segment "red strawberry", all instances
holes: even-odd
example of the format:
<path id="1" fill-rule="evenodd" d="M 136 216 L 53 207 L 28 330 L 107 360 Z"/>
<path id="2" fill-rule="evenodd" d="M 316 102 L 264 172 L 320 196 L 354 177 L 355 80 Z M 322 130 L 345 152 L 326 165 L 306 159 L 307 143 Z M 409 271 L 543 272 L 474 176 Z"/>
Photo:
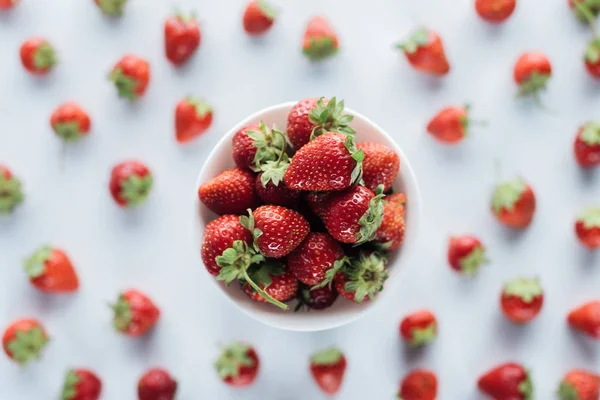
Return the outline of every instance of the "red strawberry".
<path id="1" fill-rule="evenodd" d="M 525 370 L 522 365 L 513 362 L 500 365 L 480 377 L 478 382 L 478 386 L 481 391 L 495 400 L 532 400 L 534 390 L 532 382 L 528 371 Z"/>
<path id="2" fill-rule="evenodd" d="M 401 384 L 398 394 L 398 398 L 402 400 L 435 400 L 437 397 L 437 389 L 438 385 L 435 373 L 429 370 L 421 369 L 415 369 L 405 376 Z"/>
<path id="3" fill-rule="evenodd" d="M 316 310 L 322 310 L 331 307 L 337 298 L 338 294 L 335 288 L 327 286 L 320 288 L 313 288 L 300 283 L 298 292 L 299 302 L 295 310 L 296 311 L 300 310 L 303 306 L 307 306 L 308 308 Z"/>
<path id="4" fill-rule="evenodd" d="M 313 139 L 327 132 L 335 131 L 350 135 L 355 134 L 355 130 L 348 125 L 353 120 L 353 116 L 344 114 L 344 100 L 337 102 L 336 98 L 328 99 L 321 97 L 320 99 L 314 98 L 309 98 L 302 100 L 293 106 L 288 115 L 287 120 L 287 134 L 290 142 L 295 149 L 299 149 Z"/>
<path id="5" fill-rule="evenodd" d="M 10 170 L 5 166 L 0 164 L 0 215 L 12 213 L 18 205 L 22 203 L 24 199 L 24 195 L 22 191 L 20 180 L 14 176 Z"/>
<path id="6" fill-rule="evenodd" d="M 333 194 L 328 200 L 326 208 L 322 217 L 324 223 L 329 233 L 338 241 L 358 245 L 376 239 L 377 231 L 382 223 L 385 209 L 382 199 L 384 195 L 380 192 L 376 195 L 364 186 L 355 186 L 345 191 Z"/>
<path id="7" fill-rule="evenodd" d="M 475 122 L 469 118 L 469 112 L 470 108 L 467 104 L 466 106 L 451 106 L 443 109 L 427 124 L 427 131 L 435 138 L 441 142 L 450 144 L 454 144 L 462 141 L 464 137 L 469 135 L 468 127 Z"/>
<path id="8" fill-rule="evenodd" d="M 278 306 L 282 303 L 289 301 L 297 295 L 298 287 L 298 282 L 294 276 L 289 272 L 281 262 L 274 260 L 269 260 L 251 267 L 248 273 L 252 281 L 259 286 L 261 290 L 257 291 L 252 285 L 250 281 L 243 286 L 244 292 L 254 301 L 266 303 L 268 302 Z M 263 294 L 265 293 L 271 298 L 268 298 Z M 273 298 L 278 304 L 272 301 Z"/>
<path id="9" fill-rule="evenodd" d="M 234 168 L 222 172 L 212 179 L 200 186 L 198 190 L 198 195 L 201 202 L 212 211 L 218 214 L 244 214 L 248 208 L 253 208 L 258 205 L 258 201 L 255 189 L 255 178 L 253 173 L 239 168 Z"/>
<path id="10" fill-rule="evenodd" d="M 532 222 L 536 206 L 536 200 L 535 195 L 531 187 L 522 178 L 518 178 L 502 183 L 496 187 L 493 195 L 491 208 L 493 213 L 500 222 L 512 228 L 522 229 L 527 227 Z"/>
<path id="11" fill-rule="evenodd" d="M 104 14 L 110 16 L 116 17 L 121 16 L 126 5 L 128 0 L 94 0 L 97 5 Z"/>
<path id="12" fill-rule="evenodd" d="M 178 102 L 175 112 L 175 124 L 176 140 L 180 143 L 186 143 L 194 139 L 203 133 L 211 126 L 213 118 L 213 111 L 211 106 L 202 100 L 192 97 L 186 97 Z"/>
<path id="13" fill-rule="evenodd" d="M 600 165 L 600 123 L 588 122 L 581 127 L 580 127 L 575 140 L 574 147 L 575 158 L 580 166 L 586 168 L 591 168 Z"/>
<path id="14" fill-rule="evenodd" d="M 328 201 L 330 196 L 331 196 L 332 192 L 311 192 L 306 195 L 306 200 L 308 204 L 310 209 L 316 216 L 321 217 L 324 215 L 327 208 Z"/>
<path id="15" fill-rule="evenodd" d="M 367 142 L 357 144 L 358 149 L 364 151 L 363 170 L 363 175 L 364 185 L 375 193 L 379 185 L 383 185 L 383 193 L 390 190 L 395 179 L 398 174 L 400 167 L 400 161 L 398 156 L 395 151 L 384 145 Z"/>
<path id="16" fill-rule="evenodd" d="M 154 327 L 158 320 L 160 315 L 160 311 L 146 295 L 139 291 L 131 289 L 120 294 L 116 303 L 111 306 L 114 312 L 113 323 L 116 330 L 129 336 L 136 337 L 141 336 L 145 334 Z"/>
<path id="17" fill-rule="evenodd" d="M 572 9 L 575 15 L 581 22 L 589 24 L 593 28 L 596 22 L 596 18 L 600 12 L 600 3 L 596 0 L 568 0 L 570 8 Z"/>
<path id="18" fill-rule="evenodd" d="M 260 362 L 259 358 L 255 350 L 252 346 L 238 342 L 234 342 L 224 348 L 220 356 L 214 364 L 220 378 L 227 384 L 234 387 L 243 387 L 251 385 L 255 380 L 259 372 Z"/>
<path id="19" fill-rule="evenodd" d="M 177 383 L 166 370 L 159 368 L 153 368 L 144 373 L 144 374 L 139 380 L 137 385 L 138 397 L 139 400 L 174 400 L 177 390 Z"/>
<path id="20" fill-rule="evenodd" d="M 590 208 L 584 211 L 579 215 L 575 224 L 575 231 L 579 240 L 583 245 L 592 250 L 600 248 L 600 207 L 596 208 Z"/>
<path id="21" fill-rule="evenodd" d="M 481 18 L 489 22 L 498 23 L 506 21 L 513 13 L 516 7 L 517 1 L 515 0 L 476 0 L 475 3 L 476 10 Z"/>
<path id="22" fill-rule="evenodd" d="M 152 188 L 153 182 L 153 178 L 151 173 L 147 166 L 140 162 L 131 160 L 122 162 L 114 166 L 111 172 L 111 176 L 109 186 L 110 191 L 113 198 L 118 205 L 122 207 L 131 207 L 139 205 L 145 202 Z"/>
<path id="23" fill-rule="evenodd" d="M 385 250 L 390 251 L 397 250 L 403 244 L 405 229 L 405 221 L 404 219 L 405 209 L 403 205 L 397 202 L 391 202 L 384 199 L 383 203 L 384 207 L 383 212 L 383 218 L 379 227 L 376 232 L 375 240 L 381 244 Z"/>
<path id="24" fill-rule="evenodd" d="M 245 32 L 252 36 L 261 35 L 267 32 L 273 24 L 277 15 L 276 10 L 270 6 L 268 2 L 264 0 L 251 0 L 248 4 L 243 16 L 243 25 Z"/>
<path id="25" fill-rule="evenodd" d="M 196 51 L 200 45 L 201 41 L 201 35 L 198 23 L 193 15 L 187 16 L 178 14 L 167 19 L 164 25 L 165 50 L 166 58 L 176 66 L 180 66 L 188 61 Z"/>
<path id="26" fill-rule="evenodd" d="M 304 35 L 302 49 L 305 56 L 312 61 L 320 61 L 332 57 L 337 53 L 339 45 L 338 37 L 336 33 L 325 18 L 321 16 L 315 16 L 308 21 Z"/>
<path id="27" fill-rule="evenodd" d="M 58 107 L 51 116 L 50 122 L 53 129 L 60 138 L 66 142 L 76 141 L 88 135 L 91 126 L 91 122 L 89 116 L 86 111 L 81 108 L 78 104 L 71 102 L 67 102 Z"/>
<path id="28" fill-rule="evenodd" d="M 310 370 L 314 379 L 323 392 L 329 395 L 334 395 L 338 393 L 342 385 L 347 365 L 346 359 L 343 353 L 339 349 L 331 348 L 319 352 L 311 356 L 310 361 Z"/>
<path id="29" fill-rule="evenodd" d="M 400 328 L 400 336 L 412 347 L 418 347 L 426 345 L 432 342 L 437 336 L 437 321 L 434 314 L 427 310 L 420 310 L 408 315 L 401 321 Z"/>
<path id="30" fill-rule="evenodd" d="M 96 400 L 100 399 L 102 388 L 102 383 L 95 373 L 86 369 L 73 369 L 68 371 L 64 383 L 61 395 L 61 400 Z"/>
<path id="31" fill-rule="evenodd" d="M 594 339 L 600 339 L 600 301 L 592 301 L 580 306 L 572 311 L 568 314 L 568 321 L 571 326 Z"/>
<path id="32" fill-rule="evenodd" d="M 34 360 L 38 359 L 43 349 L 49 341 L 48 337 L 42 325 L 37 320 L 31 319 L 20 319 L 10 324 L 6 329 L 3 335 L 2 340 L 3 348 L 8 357 L 21 365 L 25 365 Z"/>
<path id="33" fill-rule="evenodd" d="M 78 277 L 70 260 L 66 254 L 60 249 L 44 246 L 36 251 L 32 256 L 25 261 L 25 269 L 31 282 L 38 290 L 48 293 L 64 293 L 73 292 L 77 290 L 79 286 Z"/>
<path id="34" fill-rule="evenodd" d="M 286 152 L 286 139 L 284 133 L 274 128 L 273 129 L 267 128 L 263 121 L 258 124 L 252 124 L 242 128 L 232 137 L 233 155 L 234 161 L 239 168 L 246 168 L 254 170 L 255 172 L 264 171 L 269 171 L 268 175 L 270 181 L 276 179 L 280 180 L 287 167 L 288 160 Z"/>
<path id="35" fill-rule="evenodd" d="M 406 196 L 404 193 L 394 193 L 385 197 L 385 200 L 389 202 L 394 202 L 401 205 L 405 208 L 406 202 L 407 201 Z"/>
<path id="36" fill-rule="evenodd" d="M 540 284 L 538 279 L 529 279 L 519 278 L 511 281 L 505 284 L 500 299 L 501 309 L 506 317 L 513 322 L 523 324 L 532 320 L 540 313 L 544 300 L 544 291 Z"/>
<path id="37" fill-rule="evenodd" d="M 250 213 L 249 217 L 245 216 L 240 217 L 240 223 L 254 235 L 255 242 L 262 254 L 266 257 L 277 258 L 281 258 L 287 255 L 293 250 L 300 245 L 309 232 L 309 224 L 302 215 L 295 211 L 284 207 L 268 205 L 258 207 L 255 211 Z"/>
<path id="38" fill-rule="evenodd" d="M 0 12 L 11 9 L 12 8 L 21 1 L 19 0 L 0 0 Z"/>
<path id="39" fill-rule="evenodd" d="M 344 252 L 340 244 L 334 240 L 331 236 L 326 233 L 309 233 L 301 244 L 293 251 L 288 256 L 288 267 L 291 273 L 301 282 L 311 286 L 318 284 L 324 280 L 327 271 L 333 268 L 335 263 L 344 257 Z"/>
<path id="40" fill-rule="evenodd" d="M 407 59 L 414 69 L 438 76 L 446 75 L 450 70 L 450 66 L 447 59 L 441 38 L 435 31 L 425 28 L 419 28 L 411 34 L 410 38 L 404 43 L 397 44 L 397 47 L 403 51 Z"/>
<path id="41" fill-rule="evenodd" d="M 133 102 L 145 94 L 150 80 L 150 65 L 146 60 L 134 55 L 126 55 L 117 62 L 110 74 L 109 78 L 117 88 L 119 96 L 127 99 L 131 102 Z"/>
<path id="42" fill-rule="evenodd" d="M 546 89 L 547 83 L 552 74 L 552 68 L 549 60 L 542 52 L 528 52 L 520 56 L 515 65 L 514 70 L 514 81 L 519 87 L 519 95 L 524 96 L 531 95 L 537 101 L 539 101 L 539 92 Z"/>
<path id="43" fill-rule="evenodd" d="M 241 241 L 251 245 L 253 238 L 251 232 L 246 229 L 240 224 L 238 215 L 224 215 L 206 224 L 201 250 L 202 259 L 206 268 L 211 275 L 215 276 L 219 275 L 221 268 L 217 263 L 216 259 L 224 253 L 225 249 L 232 248 L 235 241 Z"/>
<path id="44" fill-rule="evenodd" d="M 593 78 L 600 79 L 600 37 L 595 37 L 589 44 L 585 52 L 584 56 L 584 60 L 586 68 L 589 73 Z"/>
<path id="45" fill-rule="evenodd" d="M 294 156 L 284 176 L 284 181 L 289 188 L 298 190 L 313 191 L 324 191 L 343 190 L 360 180 L 362 173 L 362 161 L 364 157 L 364 153 L 356 148 L 353 137 L 338 133 L 330 132 L 317 138 L 301 148 Z"/>
<path id="46" fill-rule="evenodd" d="M 375 252 L 368 254 L 364 252 L 360 252 L 359 256 L 344 263 L 334 277 L 334 285 L 338 293 L 348 300 L 360 303 L 365 300 L 374 299 L 377 294 L 383 290 L 383 285 L 388 276 L 386 265 L 387 259 Z M 327 279 L 320 284 L 323 285 L 328 284 Z"/>
<path id="47" fill-rule="evenodd" d="M 290 189 L 281 181 L 276 185 L 273 180 L 268 180 L 269 176 L 261 172 L 256 178 L 255 183 L 256 193 L 265 205 L 277 205 L 291 207 L 295 206 L 297 204 L 300 192 L 296 190 Z M 263 176 L 267 183 L 263 183 Z"/>
<path id="48" fill-rule="evenodd" d="M 27 40 L 21 45 L 20 52 L 21 61 L 25 69 L 33 75 L 44 75 L 50 72 L 56 65 L 58 61 L 56 56 L 56 52 L 50 43 L 44 39 L 39 37 L 34 37 Z"/>
<path id="49" fill-rule="evenodd" d="M 596 400 L 600 399 L 600 376 L 594 373 L 578 369 L 573 369 L 564 377 L 560 384 L 557 394 L 561 400 Z"/>
<path id="50" fill-rule="evenodd" d="M 453 269 L 465 275 L 472 276 L 476 274 L 481 266 L 487 263 L 488 261 L 485 254 L 485 248 L 477 237 L 469 235 L 462 235 L 458 236 L 452 236 L 450 239 L 448 249 L 448 262 Z"/>

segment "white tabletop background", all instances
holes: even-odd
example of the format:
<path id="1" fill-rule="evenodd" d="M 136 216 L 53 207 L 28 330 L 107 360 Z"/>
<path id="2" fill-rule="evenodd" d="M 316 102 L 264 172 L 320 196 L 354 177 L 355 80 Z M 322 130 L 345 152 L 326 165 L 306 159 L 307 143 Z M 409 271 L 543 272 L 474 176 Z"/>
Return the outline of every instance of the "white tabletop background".
<path id="1" fill-rule="evenodd" d="M 244 1 L 131 1 L 122 20 L 104 19 L 91 0 L 26 0 L 14 11 L 0 15 L 0 161 L 10 166 L 23 180 L 27 201 L 12 217 L 0 219 L 0 324 L 5 326 L 15 318 L 30 316 L 41 319 L 53 339 L 40 360 L 24 369 L 0 356 L 0 400 L 55 400 L 68 367 L 90 367 L 104 379 L 103 400 L 134 400 L 137 379 L 150 365 L 167 367 L 180 382 L 179 399 L 294 400 L 324 398 L 308 374 L 308 355 L 332 344 L 345 351 L 349 364 L 340 399 L 388 399 L 394 396 L 401 377 L 411 368 L 428 367 L 438 372 L 441 400 L 481 399 L 476 389 L 477 376 L 494 365 L 509 360 L 521 361 L 532 370 L 538 399 L 551 399 L 560 377 L 572 366 L 600 370 L 600 347 L 568 330 L 564 317 L 570 308 L 600 295 L 600 254 L 593 255 L 579 247 L 573 232 L 574 217 L 583 206 L 600 203 L 600 174 L 583 174 L 573 160 L 572 143 L 578 124 L 599 117 L 600 86 L 586 75 L 581 59 L 590 34 L 571 16 L 565 0 L 521 0 L 511 21 L 495 28 L 478 20 L 471 0 L 278 1 L 282 13 L 272 31 L 261 40 L 245 37 L 240 24 Z M 414 165 L 423 193 L 424 211 L 416 258 L 406 271 L 396 293 L 356 323 L 332 331 L 308 334 L 282 331 L 262 325 L 235 309 L 208 281 L 192 231 L 195 177 L 213 146 L 228 129 L 251 112 L 280 102 L 321 95 L 342 97 L 349 106 L 371 118 L 394 137 Z M 21 267 L 22 260 L 44 242 L 64 248 L 75 263 L 83 283 L 77 295 L 60 297 L 41 295 L 30 286 Z M 531 228 L 521 233 L 508 232 L 495 221 L 487 208 L 495 179 L 494 160 L 501 162 L 502 177 L 524 176 L 537 192 L 539 208 Z M 431 79 L 415 73 L 392 45 L 421 22 L 441 32 L 453 70 L 444 79 Z M 145 290 L 163 310 L 159 325 L 151 337 L 135 340 L 114 333 L 107 304 L 129 286 Z M 155 187 L 146 205 L 134 211 L 122 211 L 111 201 L 107 186 L 111 166 L 127 157 L 146 161 L 155 173 Z M 502 319 L 497 302 L 503 281 L 518 276 L 539 276 L 546 291 L 546 303 L 540 317 L 527 327 L 514 326 Z M 176 71 L 163 56 L 162 21 L 175 9 L 196 11 L 202 28 L 202 47 L 189 65 Z M 253 343 L 261 357 L 261 372 L 254 387 L 234 391 L 220 382 L 212 367 L 219 346 L 235 338 Z M 525 50 L 544 50 L 553 63 L 554 74 L 543 100 L 556 114 L 552 115 L 516 98 L 511 69 L 517 57 Z M 474 117 L 490 121 L 489 128 L 473 128 L 473 134 L 458 147 L 443 147 L 424 132 L 425 122 L 444 105 L 472 103 Z M 116 61 L 130 51 L 150 60 L 153 76 L 146 96 L 133 106 L 119 99 L 105 76 Z M 213 129 L 185 148 L 174 141 L 173 113 L 176 102 L 187 93 L 205 97 L 215 108 Z M 472 232 L 481 236 L 493 261 L 476 279 L 468 280 L 451 272 L 444 257 L 450 233 Z M 320 13 L 326 15 L 340 35 L 341 49 L 337 59 L 312 66 L 300 53 L 301 36 L 308 17 Z M 68 148 L 62 159 L 62 145 L 49 128 L 49 115 L 59 103 L 74 99 L 90 112 L 94 124 L 90 138 Z M 407 352 L 399 340 L 398 323 L 404 314 L 425 306 L 439 315 L 440 338 L 423 351 Z M 62 64 L 49 76 L 37 80 L 22 69 L 17 52 L 21 42 L 31 35 L 44 35 L 57 47 Z"/>

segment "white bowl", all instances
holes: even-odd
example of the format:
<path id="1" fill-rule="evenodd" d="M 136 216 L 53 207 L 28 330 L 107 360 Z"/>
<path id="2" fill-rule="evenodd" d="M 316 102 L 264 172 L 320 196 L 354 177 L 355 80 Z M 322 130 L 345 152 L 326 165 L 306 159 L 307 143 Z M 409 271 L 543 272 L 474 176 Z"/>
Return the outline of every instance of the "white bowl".
<path id="1" fill-rule="evenodd" d="M 415 245 L 421 210 L 421 198 L 416 178 L 408 160 L 402 151 L 382 129 L 361 114 L 346 108 L 345 112 L 355 117 L 351 125 L 356 131 L 357 142 L 369 141 L 385 145 L 395 150 L 400 158 L 400 172 L 394 183 L 393 188 L 396 192 L 402 191 L 407 195 L 406 226 L 405 238 L 402 248 L 391 255 L 389 263 L 389 278 L 385 284 L 385 290 L 380 293 L 374 301 L 366 301 L 361 304 L 356 304 L 340 296 L 331 308 L 320 311 L 294 312 L 293 303 L 286 312 L 272 305 L 253 301 L 241 290 L 238 284 L 233 283 L 228 287 L 206 272 L 206 278 L 215 284 L 216 289 L 236 305 L 239 309 L 257 320 L 274 327 L 295 331 L 319 331 L 342 326 L 358 319 L 375 306 L 385 302 L 387 297 L 397 288 L 403 269 L 408 268 L 409 256 Z M 251 123 L 257 123 L 262 119 L 269 128 L 274 124 L 280 129 L 285 129 L 287 124 L 287 115 L 296 102 L 287 102 L 263 109 L 241 121 L 222 138 L 212 151 L 198 175 L 194 194 L 196 201 L 194 210 L 196 241 L 200 245 L 206 224 L 218 217 L 198 200 L 197 189 L 201 184 L 211 179 L 223 170 L 235 167 L 232 155 L 232 146 L 231 141 L 234 134 L 243 127 Z"/>

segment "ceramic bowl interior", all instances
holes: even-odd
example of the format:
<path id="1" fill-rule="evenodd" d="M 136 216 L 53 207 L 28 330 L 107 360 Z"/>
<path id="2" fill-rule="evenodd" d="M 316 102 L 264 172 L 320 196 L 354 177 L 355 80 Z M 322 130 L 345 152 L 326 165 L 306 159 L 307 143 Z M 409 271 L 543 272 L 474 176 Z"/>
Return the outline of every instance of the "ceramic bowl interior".
<path id="1" fill-rule="evenodd" d="M 369 141 L 385 145 L 395 150 L 399 155 L 401 163 L 400 172 L 393 186 L 394 192 L 402 191 L 407 195 L 406 225 L 405 240 L 401 249 L 390 256 L 389 265 L 389 278 L 386 282 L 385 290 L 379 294 L 376 300 L 356 304 L 343 298 L 339 297 L 332 307 L 322 311 L 294 312 L 294 304 L 290 302 L 290 307 L 288 311 L 281 310 L 274 306 L 253 301 L 235 283 L 228 287 L 206 272 L 206 278 L 213 282 L 217 290 L 236 305 L 241 310 L 252 317 L 270 326 L 296 331 L 319 331 L 341 326 L 356 320 L 377 304 L 385 303 L 386 299 L 396 288 L 404 269 L 409 267 L 410 254 L 415 245 L 421 210 L 421 200 L 416 178 L 409 162 L 402 151 L 384 131 L 364 116 L 346 108 L 346 113 L 353 115 L 354 119 L 351 125 L 356 131 L 357 142 Z M 210 154 L 198 176 L 194 193 L 196 206 L 194 210 L 196 241 L 200 245 L 206 224 L 217 217 L 197 199 L 197 188 L 223 170 L 235 167 L 232 155 L 231 139 L 236 132 L 244 126 L 262 120 L 269 126 L 275 125 L 280 129 L 285 129 L 288 114 L 295 102 L 289 102 L 267 108 L 248 117 L 235 126 L 223 137 Z"/>

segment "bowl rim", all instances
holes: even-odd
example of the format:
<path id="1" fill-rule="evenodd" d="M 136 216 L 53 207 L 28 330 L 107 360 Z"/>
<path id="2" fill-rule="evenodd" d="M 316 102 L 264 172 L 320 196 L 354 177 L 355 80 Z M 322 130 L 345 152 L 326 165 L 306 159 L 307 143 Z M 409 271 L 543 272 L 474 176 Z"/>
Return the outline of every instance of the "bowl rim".
<path id="1" fill-rule="evenodd" d="M 422 199 L 417 177 L 411 164 L 406 155 L 391 136 L 377 124 L 367 117 L 351 108 L 345 107 L 344 111 L 371 126 L 382 136 L 393 145 L 393 150 L 396 151 L 401 161 L 401 171 L 410 178 L 403 181 L 404 185 L 411 187 L 410 206 L 410 213 L 414 214 L 412 220 L 410 246 L 402 246 L 402 252 L 403 264 L 410 264 L 410 260 L 413 256 L 418 237 L 420 221 L 422 217 Z M 210 276 L 212 284 L 221 294 L 239 310 L 246 315 L 268 326 L 288 331 L 303 332 L 316 332 L 334 329 L 355 322 L 367 313 L 383 303 L 388 296 L 379 294 L 377 301 L 372 301 L 346 318 L 330 323 L 321 323 L 318 327 L 304 326 L 291 326 L 281 323 L 276 319 L 270 319 L 251 309 L 241 306 L 237 300 L 231 297 L 217 280 Z M 260 120 L 263 115 L 272 112 L 291 109 L 299 101 L 286 101 L 259 110 L 246 117 L 227 131 L 213 147 L 199 171 L 196 179 L 193 193 L 194 199 L 194 209 L 196 214 L 193 220 L 194 227 L 195 243 L 202 241 L 205 224 L 199 223 L 198 207 L 202 206 L 197 194 L 199 187 L 202 183 L 204 172 L 207 167 L 218 155 L 225 142 L 230 141 L 235 133 L 250 123 Z M 399 271 L 394 278 L 394 284 L 386 284 L 393 287 L 403 280 L 397 277 L 404 275 L 404 271 Z M 389 292 L 393 289 L 386 287 L 386 291 L 381 294 Z"/>

